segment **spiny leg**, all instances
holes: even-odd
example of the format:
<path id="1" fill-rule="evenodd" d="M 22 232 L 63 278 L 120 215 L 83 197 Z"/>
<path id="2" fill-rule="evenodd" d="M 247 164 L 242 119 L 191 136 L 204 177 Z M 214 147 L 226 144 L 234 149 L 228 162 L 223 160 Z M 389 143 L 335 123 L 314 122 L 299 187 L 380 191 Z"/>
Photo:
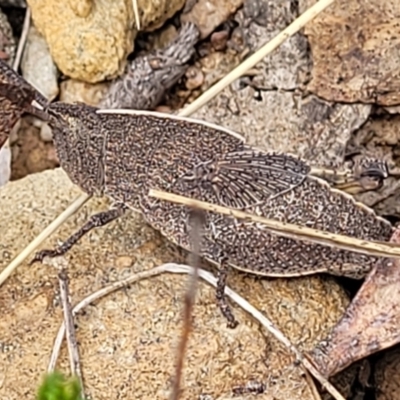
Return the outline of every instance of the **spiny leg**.
<path id="1" fill-rule="evenodd" d="M 217 303 L 223 315 L 228 321 L 227 327 L 233 329 L 238 326 L 238 322 L 235 318 L 232 312 L 231 308 L 227 302 L 225 294 L 225 290 L 227 277 L 229 271 L 229 267 L 227 259 L 223 259 L 220 263 L 220 267 L 218 271 L 217 277 L 217 281 L 216 296 Z"/>
<path id="2" fill-rule="evenodd" d="M 81 228 L 67 239 L 63 244 L 54 249 L 47 249 L 40 251 L 36 253 L 33 259 L 30 263 L 30 265 L 38 261 L 42 262 L 45 257 L 49 257 L 52 258 L 63 255 L 67 252 L 86 234 L 90 231 L 95 228 L 104 226 L 109 223 L 123 215 L 128 208 L 122 204 L 116 204 L 109 210 L 92 215 L 89 220 L 85 223 L 83 227 Z"/>

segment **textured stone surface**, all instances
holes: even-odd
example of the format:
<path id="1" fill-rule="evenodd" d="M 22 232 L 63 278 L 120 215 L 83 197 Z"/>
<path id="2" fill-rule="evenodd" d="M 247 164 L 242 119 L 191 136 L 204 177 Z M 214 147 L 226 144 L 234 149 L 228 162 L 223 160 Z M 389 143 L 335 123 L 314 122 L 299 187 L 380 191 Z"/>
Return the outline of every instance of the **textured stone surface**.
<path id="1" fill-rule="evenodd" d="M 29 30 L 26 44 L 21 62 L 21 68 L 23 77 L 46 97 L 50 102 L 57 96 L 59 91 L 58 84 L 58 71 L 52 59 L 46 42 L 42 35 L 40 35 L 36 28 L 32 25 Z"/>
<path id="2" fill-rule="evenodd" d="M 73 79 L 69 79 L 62 82 L 60 86 L 60 101 L 71 103 L 78 102 L 82 102 L 86 104 L 94 106 L 98 106 L 100 101 L 108 91 L 111 83 L 109 82 L 100 83 L 92 84 Z"/>
<path id="3" fill-rule="evenodd" d="M 6 15 L 0 10 L 0 57 L 6 61 L 10 65 L 12 65 L 14 61 L 16 50 L 16 44 L 10 24 Z"/>
<path id="4" fill-rule="evenodd" d="M 352 133 L 366 121 L 370 113 L 370 106 L 361 104 L 334 104 L 302 92 L 311 71 L 311 62 L 305 38 L 300 34 L 296 34 L 288 40 L 256 66 L 257 74 L 253 77 L 246 77 L 234 83 L 196 113 L 194 117 L 206 120 L 235 130 L 244 135 L 249 143 L 271 151 L 282 151 L 296 154 L 319 166 L 341 166 L 344 161 L 345 149 Z M 240 23 L 235 33 L 238 38 L 237 42 L 242 43 L 251 51 L 256 51 L 263 44 L 274 37 L 298 15 L 287 2 L 272 3 L 261 0 L 250 3 L 236 14 L 235 19 Z"/>
<path id="5" fill-rule="evenodd" d="M 67 76 L 89 82 L 96 82 L 117 76 L 123 70 L 126 57 L 133 49 L 136 32 L 134 28 L 132 2 L 128 0 L 118 0 L 110 2 L 106 0 L 99 0 L 92 4 L 90 0 L 83 2 L 61 2 L 54 0 L 29 0 L 27 4 L 31 7 L 34 24 L 45 38 L 49 46 L 50 52 L 59 69 Z"/>
<path id="6" fill-rule="evenodd" d="M 400 3 L 396 0 L 385 1 L 375 0 L 363 2 L 356 0 L 340 0 L 336 2 L 310 23 L 305 26 L 305 35 L 309 38 L 313 59 L 312 79 L 308 87 L 310 91 L 330 101 L 345 102 L 359 102 L 376 103 L 387 106 L 400 104 Z M 316 0 L 301 0 L 301 9 L 304 10 L 313 4 Z"/>
<path id="7" fill-rule="evenodd" d="M 141 30 L 151 31 L 158 28 L 162 26 L 165 21 L 170 18 L 179 10 L 184 6 L 185 0 L 137 0 L 140 17 L 141 26 Z"/>
<path id="8" fill-rule="evenodd" d="M 0 150 L 0 187 L 4 185 L 9 181 L 11 174 L 11 151 L 10 146 L 8 140 Z"/>
<path id="9" fill-rule="evenodd" d="M 385 353 L 381 359 L 377 362 L 375 369 L 376 396 L 376 400 L 396 400 L 400 398 L 400 350 L 399 346 L 397 346 L 386 353 Z"/>
<path id="10" fill-rule="evenodd" d="M 120 399 L 144 398 L 165 399 L 168 395 L 175 357 L 186 277 L 169 274 L 134 284 L 97 302 L 78 316 L 76 324 L 87 393 L 100 400 L 110 399 L 117 391 Z M 183 382 L 183 399 L 195 399 L 201 394 L 209 394 L 214 399 L 231 398 L 231 388 L 252 379 L 267 382 L 267 393 L 256 398 L 281 400 L 294 399 L 310 400 L 314 398 L 302 370 L 292 365 L 293 356 L 254 321 L 235 306 L 234 311 L 240 323 L 236 330 L 229 330 L 215 303 L 215 290 L 201 282 L 194 314 L 194 330 L 190 339 Z M 0 322 L 0 397 L 11 400 L 23 398 L 34 389 L 46 368 L 55 335 L 61 320 L 58 285 L 55 271 L 49 265 L 37 264 L 29 267 L 26 261 L 0 289 L 0 307 L 2 311 Z M 348 303 L 346 295 L 332 278 L 318 276 L 294 279 L 259 279 L 235 272 L 229 276 L 228 284 L 264 313 L 302 350 L 309 349 L 326 334 L 339 318 Z M 177 256 L 165 246 L 165 242 L 135 214 L 130 215 L 86 236 L 67 256 L 71 293 L 74 304 L 90 293 L 112 281 L 166 262 L 177 261 Z M 3 211 L 0 215 L 0 268 L 4 267 L 20 250 L 66 207 L 79 192 L 60 169 L 29 176 L 0 188 L 0 202 Z M 59 232 L 47 240 L 44 247 L 52 246 L 64 239 L 86 221 L 88 216 L 107 207 L 107 202 L 94 199 L 66 223 Z M 66 371 L 68 364 L 64 347 L 59 367 Z"/>
<path id="11" fill-rule="evenodd" d="M 132 0 L 118 0 L 114 1 L 100 0 L 95 2 L 91 0 L 77 0 L 61 3 L 55 0 L 29 0 L 28 4 L 32 9 L 32 16 L 35 24 L 40 32 L 46 39 L 54 60 L 61 71 L 69 77 L 92 83 L 117 77 L 124 69 L 127 55 L 133 51 L 136 31 L 132 4 Z M 142 30 L 151 30 L 160 26 L 178 10 L 183 6 L 185 0 L 170 0 L 142 1 L 138 0 L 138 4 Z"/>
<path id="12" fill-rule="evenodd" d="M 243 4 L 243 0 L 198 0 L 193 6 L 181 15 L 181 22 L 194 22 L 200 31 L 202 40 L 203 39 L 208 36 L 216 28 L 223 23 Z"/>

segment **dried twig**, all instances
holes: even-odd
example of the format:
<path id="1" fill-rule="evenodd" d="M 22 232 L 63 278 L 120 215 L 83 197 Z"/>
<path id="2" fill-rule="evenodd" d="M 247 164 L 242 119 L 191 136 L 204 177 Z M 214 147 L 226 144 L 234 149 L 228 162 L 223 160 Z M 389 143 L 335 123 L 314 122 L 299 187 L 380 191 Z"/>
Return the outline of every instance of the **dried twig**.
<path id="1" fill-rule="evenodd" d="M 202 237 L 202 230 L 204 223 L 204 217 L 202 211 L 198 210 L 193 210 L 189 223 L 190 227 L 190 238 L 194 251 L 189 256 L 190 260 L 189 264 L 193 267 L 192 272 L 189 277 L 188 286 L 184 296 L 183 326 L 182 330 L 181 339 L 177 351 L 177 357 L 176 370 L 170 400 L 178 400 L 180 396 L 180 385 L 183 368 L 183 364 L 190 333 L 192 329 L 192 312 L 196 295 L 198 280 L 198 273 L 200 261 L 199 257 Z"/>
<path id="2" fill-rule="evenodd" d="M 157 190 L 149 189 L 149 195 L 156 198 L 212 212 L 218 213 L 264 225 L 269 230 L 282 236 L 298 240 L 304 240 L 358 253 L 381 257 L 389 257 L 400 258 L 400 247 L 398 244 L 378 241 L 369 241 L 332 233 L 311 228 L 262 217 L 235 209 L 217 205 Z"/>
<path id="3" fill-rule="evenodd" d="M 300 351 L 292 344 L 274 324 L 259 311 L 243 298 L 231 289 L 226 286 L 225 293 L 244 310 L 257 320 L 278 340 L 296 355 L 297 359 L 320 383 L 336 400 L 345 400 L 341 395 L 327 379 L 322 376 L 308 360 L 304 358 Z M 181 265 L 172 263 L 168 263 L 152 269 L 138 273 L 120 281 L 114 283 L 101 289 L 84 299 L 75 306 L 72 311 L 74 315 L 86 306 L 103 297 L 119 289 L 138 281 L 162 274 L 166 272 L 184 274 L 193 273 L 193 268 L 185 265 Z M 50 362 L 48 369 L 52 370 L 56 364 L 65 331 L 65 326 L 63 322 L 59 330 L 54 344 Z M 198 268 L 198 276 L 216 288 L 217 280 L 210 272 Z"/>
<path id="4" fill-rule="evenodd" d="M 159 275 L 167 271 L 171 264 L 165 264 L 155 268 L 138 273 L 120 281 L 115 282 L 93 293 L 78 303 L 72 310 L 73 315 L 75 315 L 81 310 L 90 304 L 101 298 L 106 296 L 111 293 L 127 286 L 135 282 L 155 276 Z M 54 343 L 53 348 L 48 367 L 48 372 L 53 371 L 56 365 L 61 346 L 65 332 L 65 324 L 64 321 L 60 327 Z"/>
<path id="5" fill-rule="evenodd" d="M 335 0 L 320 0 L 299 17 L 276 37 L 257 51 L 250 58 L 246 60 L 233 70 L 224 78 L 205 92 L 190 105 L 179 112 L 178 115 L 183 116 L 189 116 L 200 108 L 213 98 L 237 78 L 245 74 L 247 70 L 251 69 L 259 61 L 265 57 L 278 47 L 285 40 L 299 31 L 305 24 L 309 22 L 330 5 Z M 76 200 L 55 220 L 51 223 L 52 229 L 47 229 L 41 233 L 41 240 L 35 239 L 32 243 L 36 244 L 33 246 L 29 245 L 14 259 L 10 265 L 5 268 L 9 271 L 4 277 L 0 274 L 0 286 L 12 271 L 32 252 L 53 232 L 63 224 L 66 218 L 60 217 L 70 209 L 77 211 L 91 196 L 87 194 L 83 194 L 80 199 Z M 44 236 L 44 232 L 48 233 Z"/>
<path id="6" fill-rule="evenodd" d="M 73 318 L 73 314 L 71 308 L 69 291 L 67 271 L 63 266 L 59 270 L 58 275 L 60 290 L 61 300 L 63 309 L 64 321 L 66 328 L 66 337 L 69 355 L 70 363 L 71 375 L 77 376 L 80 382 L 81 394 L 82 399 L 85 398 L 84 394 L 84 390 L 81 369 L 80 364 L 78 347 L 77 343 L 74 323 Z"/>
<path id="7" fill-rule="evenodd" d="M 26 42 L 30 26 L 31 12 L 30 8 L 28 7 L 27 6 L 24 20 L 23 27 L 16 54 L 13 65 L 13 69 L 16 71 L 18 70 L 22 56 L 22 55 Z"/>
<path id="8" fill-rule="evenodd" d="M 49 225 L 33 240 L 27 245 L 22 252 L 17 255 L 11 262 L 0 274 L 0 287 L 4 282 L 10 275 L 31 253 L 33 251 L 64 222 L 77 211 L 89 200 L 90 196 L 85 193 L 81 195 Z"/>

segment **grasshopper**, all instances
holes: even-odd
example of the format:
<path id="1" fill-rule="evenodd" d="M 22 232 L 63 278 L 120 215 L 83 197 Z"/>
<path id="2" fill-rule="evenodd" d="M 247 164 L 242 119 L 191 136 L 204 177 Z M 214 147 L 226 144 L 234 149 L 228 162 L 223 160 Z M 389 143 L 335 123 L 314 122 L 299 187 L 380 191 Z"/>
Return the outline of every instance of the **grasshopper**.
<path id="1" fill-rule="evenodd" d="M 149 197 L 149 189 L 158 189 L 212 203 L 246 211 L 260 216 L 366 240 L 388 241 L 393 231 L 391 224 L 357 201 L 349 194 L 331 187 L 321 176 L 326 176 L 319 169 L 319 177 L 305 161 L 291 155 L 268 152 L 248 145 L 238 133 L 204 121 L 147 111 L 125 110 L 104 110 L 83 104 L 47 103 L 21 77 L 17 83 L 13 80 L 0 82 L 0 96 L 47 121 L 53 132 L 53 138 L 60 164 L 73 182 L 90 195 L 108 197 L 114 201 L 109 210 L 93 215 L 86 224 L 57 248 L 37 253 L 32 262 L 65 254 L 83 236 L 92 229 L 114 221 L 130 210 L 142 213 L 147 222 L 172 242 L 189 251 L 195 249 L 190 239 L 189 207 Z M 218 266 L 217 302 L 230 327 L 238 325 L 223 294 L 229 269 L 234 268 L 252 274 L 273 277 L 292 277 L 324 273 L 360 279 L 368 273 L 376 261 L 376 257 L 284 237 L 272 233 L 262 225 L 211 212 L 206 212 L 200 256 Z M 370 162 L 362 167 L 353 183 L 366 181 L 361 178 L 370 177 L 367 184 L 381 182 L 387 171 L 378 163 Z M 2 76 L 7 76 L 7 64 L 0 64 Z M 341 180 L 334 174 L 336 184 L 347 184 L 350 180 Z"/>

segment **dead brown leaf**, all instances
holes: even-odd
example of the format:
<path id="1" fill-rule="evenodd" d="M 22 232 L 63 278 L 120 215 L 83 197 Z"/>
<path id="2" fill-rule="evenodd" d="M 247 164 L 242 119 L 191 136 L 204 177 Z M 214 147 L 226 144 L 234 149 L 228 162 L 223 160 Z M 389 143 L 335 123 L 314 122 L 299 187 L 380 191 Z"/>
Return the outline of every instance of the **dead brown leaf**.
<path id="1" fill-rule="evenodd" d="M 377 264 L 366 280 L 341 319 L 327 338 L 320 342 L 308 355 L 321 373 L 326 377 L 332 376 L 353 363 L 372 354 L 392 346 L 400 342 L 400 260 L 381 259 Z M 400 243 L 400 230 L 396 229 L 391 239 L 392 243 Z"/>

